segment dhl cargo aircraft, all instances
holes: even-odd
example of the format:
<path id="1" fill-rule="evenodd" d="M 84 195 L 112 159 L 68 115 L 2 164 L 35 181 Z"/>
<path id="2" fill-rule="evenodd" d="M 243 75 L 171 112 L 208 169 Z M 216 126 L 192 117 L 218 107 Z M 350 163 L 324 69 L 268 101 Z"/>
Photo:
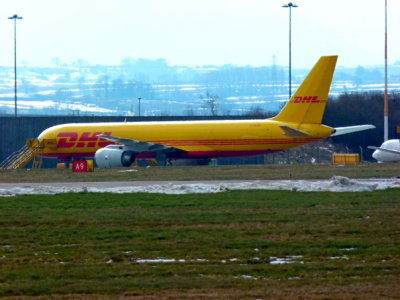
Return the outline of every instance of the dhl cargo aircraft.
<path id="1" fill-rule="evenodd" d="M 57 158 L 61 161 L 79 158 L 95 158 L 98 168 L 130 166 L 136 159 L 156 159 L 160 162 L 176 159 L 185 158 L 208 159 L 222 157 L 249 156 L 272 153 L 292 148 L 333 136 L 374 128 L 374 125 L 364 125 L 334 128 L 321 124 L 336 63 L 338 56 L 323 56 L 317 63 L 292 97 L 283 108 L 278 115 L 270 119 L 254 120 L 160 122 L 133 122 L 68 124 L 58 125 L 47 129 L 41 133 L 38 139 L 52 141 L 47 143 L 41 156 Z"/>

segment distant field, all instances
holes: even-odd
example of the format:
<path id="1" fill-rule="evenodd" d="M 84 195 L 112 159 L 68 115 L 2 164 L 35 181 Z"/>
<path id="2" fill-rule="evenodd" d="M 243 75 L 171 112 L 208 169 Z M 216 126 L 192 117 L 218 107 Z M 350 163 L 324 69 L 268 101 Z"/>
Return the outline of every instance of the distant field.
<path id="1" fill-rule="evenodd" d="M 69 169 L 13 170 L 0 170 L 0 182 L 53 182 L 76 181 L 128 181 L 132 180 L 136 181 L 145 180 L 204 180 L 267 179 L 322 179 L 330 178 L 334 175 L 338 175 L 353 178 L 368 178 L 373 177 L 384 178 L 400 176 L 400 163 L 384 164 L 370 163 L 372 164 L 348 165 L 339 165 L 323 164 L 313 165 L 309 164 L 305 165 L 298 164 L 294 165 L 251 165 L 217 166 L 177 167 L 126 168 L 122 169 L 97 169 L 92 173 L 74 173 Z"/>
<path id="2" fill-rule="evenodd" d="M 139 194 L 66 194 L 51 196 L 20 196 L 0 199 L 0 297 L 8 299 L 93 299 L 192 299 L 394 299 L 400 295 L 400 199 L 398 189 L 364 193 L 342 193 L 263 191 L 235 191 L 216 194 L 179 195 Z"/>

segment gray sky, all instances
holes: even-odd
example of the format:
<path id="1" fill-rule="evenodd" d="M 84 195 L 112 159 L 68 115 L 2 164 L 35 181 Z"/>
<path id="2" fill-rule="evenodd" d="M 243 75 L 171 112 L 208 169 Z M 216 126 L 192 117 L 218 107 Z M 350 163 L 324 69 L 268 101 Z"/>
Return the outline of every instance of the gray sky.
<path id="1" fill-rule="evenodd" d="M 165 58 L 170 65 L 185 65 L 189 66 L 233 64 L 258 66 L 272 64 L 274 54 L 278 65 L 288 65 L 288 28 L 289 10 L 281 6 L 289 1 L 265 0 L 0 0 L 0 65 L 13 65 L 13 21 L 6 19 L 16 13 L 24 18 L 17 23 L 18 49 L 18 63 L 26 61 L 33 66 L 50 66 L 53 57 L 59 57 L 62 62 L 70 63 L 80 58 L 95 64 L 117 65 L 127 56 L 137 58 Z M 311 68 L 320 55 L 338 54 L 340 66 L 379 65 L 384 64 L 384 0 L 298 0 L 293 2 L 300 7 L 292 9 L 292 51 L 293 67 Z M 389 56 L 389 64 L 400 60 L 400 0 L 388 0 Z"/>

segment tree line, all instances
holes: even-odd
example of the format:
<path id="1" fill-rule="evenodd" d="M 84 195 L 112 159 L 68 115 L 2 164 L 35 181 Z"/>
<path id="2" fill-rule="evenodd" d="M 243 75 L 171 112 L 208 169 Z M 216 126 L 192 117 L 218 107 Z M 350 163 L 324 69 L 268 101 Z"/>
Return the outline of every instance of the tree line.
<path id="1" fill-rule="evenodd" d="M 339 143 L 347 146 L 350 151 L 359 152 L 361 146 L 365 151 L 370 152 L 370 150 L 365 150 L 367 146 L 373 145 L 380 146 L 383 141 L 384 129 L 384 96 L 382 92 L 370 92 L 368 93 L 346 93 L 339 95 L 336 99 L 332 99 L 328 102 L 323 121 L 324 124 L 334 127 L 338 127 L 365 124 L 371 124 L 377 127 L 374 129 L 365 131 L 331 138 L 333 143 Z M 397 134 L 397 126 L 400 126 L 400 93 L 390 93 L 389 98 L 389 139 L 399 138 L 399 134 Z"/>

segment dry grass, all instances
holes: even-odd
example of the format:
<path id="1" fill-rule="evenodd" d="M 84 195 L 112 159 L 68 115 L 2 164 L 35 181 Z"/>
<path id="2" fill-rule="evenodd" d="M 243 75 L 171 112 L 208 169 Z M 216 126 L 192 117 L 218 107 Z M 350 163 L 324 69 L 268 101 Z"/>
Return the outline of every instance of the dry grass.
<path id="1" fill-rule="evenodd" d="M 20 196 L 0 199 L 0 297 L 11 300 L 74 299 L 317 299 L 396 299 L 400 293 L 398 281 L 400 274 L 399 244 L 400 218 L 398 190 L 358 193 L 344 193 L 264 191 L 234 191 L 212 195 L 102 194 L 79 193 L 50 196 Z M 292 264 L 271 265 L 271 257 L 289 257 L 300 255 Z M 155 259 L 160 257 L 186 260 L 181 262 L 139 263 L 137 258 Z"/>
<path id="2" fill-rule="evenodd" d="M 327 285 L 320 287 L 304 287 L 295 285 L 291 286 L 284 284 L 273 285 L 266 283 L 264 287 L 254 290 L 251 289 L 247 290 L 230 288 L 209 290 L 196 289 L 185 291 L 180 290 L 154 293 L 143 294 L 135 292 L 127 292 L 121 295 L 92 295 L 82 294 L 39 296 L 26 296 L 4 297 L 3 300 L 47 300 L 51 299 L 64 300 L 103 300 L 107 299 L 114 300 L 188 300 L 195 300 L 220 299 L 218 300 L 247 299 L 311 299 L 320 300 L 333 299 L 351 300 L 358 299 L 368 300 L 385 299 L 400 299 L 400 286 L 395 286 L 392 284 L 384 284 L 378 285 L 361 283 L 345 285 Z"/>
<path id="3" fill-rule="evenodd" d="M 338 175 L 353 178 L 369 178 L 373 177 L 384 178 L 400 176 L 400 164 L 396 163 L 388 164 L 384 164 L 370 163 L 372 164 L 348 165 L 333 165 L 329 164 L 307 165 L 248 165 L 226 166 L 208 166 L 186 167 L 165 167 L 110 169 L 97 169 L 92 173 L 73 173 L 69 169 L 13 170 L 0 170 L 0 182 L 48 182 L 103 181 L 132 181 L 155 180 L 232 180 L 293 179 L 317 179 L 330 178 L 334 175 Z M 136 170 L 131 172 L 126 172 L 130 170 Z"/>

